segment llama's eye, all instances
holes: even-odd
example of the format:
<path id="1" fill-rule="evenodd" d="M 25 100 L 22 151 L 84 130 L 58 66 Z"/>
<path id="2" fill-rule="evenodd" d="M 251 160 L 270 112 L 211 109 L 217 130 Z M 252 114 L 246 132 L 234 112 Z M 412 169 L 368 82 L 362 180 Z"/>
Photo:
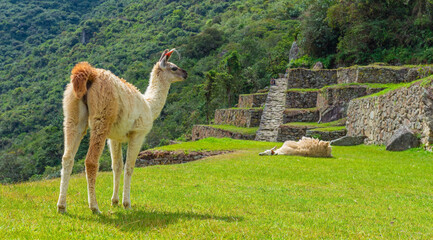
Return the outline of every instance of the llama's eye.
<path id="1" fill-rule="evenodd" d="M 171 70 L 173 71 L 175 71 L 179 68 L 175 67 L 172 67 Z"/>

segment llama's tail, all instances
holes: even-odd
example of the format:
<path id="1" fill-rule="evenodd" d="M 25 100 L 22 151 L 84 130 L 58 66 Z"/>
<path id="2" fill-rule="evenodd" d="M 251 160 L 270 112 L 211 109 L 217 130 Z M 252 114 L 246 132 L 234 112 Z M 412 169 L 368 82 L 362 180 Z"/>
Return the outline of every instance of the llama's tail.
<path id="1" fill-rule="evenodd" d="M 77 64 L 76 64 L 74 68 L 72 70 L 71 80 L 73 87 L 75 96 L 79 99 L 80 99 L 87 93 L 88 85 L 96 79 L 97 73 L 96 69 L 91 66 L 88 62 L 81 62 Z"/>

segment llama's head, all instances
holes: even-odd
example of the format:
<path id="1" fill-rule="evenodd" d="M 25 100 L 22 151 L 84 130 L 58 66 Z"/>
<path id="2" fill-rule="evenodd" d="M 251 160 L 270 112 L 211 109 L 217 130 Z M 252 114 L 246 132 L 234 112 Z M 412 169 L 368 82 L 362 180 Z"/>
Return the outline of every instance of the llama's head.
<path id="1" fill-rule="evenodd" d="M 274 155 L 278 155 L 275 151 L 277 147 L 276 146 L 272 148 L 272 149 L 264 151 L 264 152 L 258 154 L 261 156 Z"/>
<path id="2" fill-rule="evenodd" d="M 177 50 L 174 49 L 170 50 L 170 52 L 167 48 L 162 54 L 160 59 L 158 63 L 157 63 L 155 67 L 157 67 L 159 77 L 160 77 L 171 83 L 185 80 L 186 79 L 188 75 L 186 71 L 180 68 L 176 65 L 174 63 L 168 62 L 173 52 Z"/>

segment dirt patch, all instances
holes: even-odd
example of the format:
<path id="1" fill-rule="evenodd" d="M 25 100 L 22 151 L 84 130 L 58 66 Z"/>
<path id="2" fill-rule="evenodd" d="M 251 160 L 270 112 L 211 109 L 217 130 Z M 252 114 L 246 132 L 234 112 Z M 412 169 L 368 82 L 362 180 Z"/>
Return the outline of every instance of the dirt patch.
<path id="1" fill-rule="evenodd" d="M 197 160 L 207 157 L 217 155 L 228 153 L 233 151 L 187 151 L 189 152 L 183 151 L 174 151 L 152 150 L 146 150 L 148 151 L 143 151 L 139 153 L 138 158 L 136 162 L 136 167 L 143 167 L 156 165 L 160 165 L 179 164 Z"/>

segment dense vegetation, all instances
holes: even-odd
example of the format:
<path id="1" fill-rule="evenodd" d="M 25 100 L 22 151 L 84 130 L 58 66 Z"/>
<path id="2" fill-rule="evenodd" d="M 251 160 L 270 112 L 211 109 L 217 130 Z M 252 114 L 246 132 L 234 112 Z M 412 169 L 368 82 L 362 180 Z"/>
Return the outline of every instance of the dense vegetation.
<path id="1" fill-rule="evenodd" d="M 304 51 L 312 57 L 323 57 L 324 64 L 329 66 L 336 65 L 362 64 L 374 62 L 385 62 L 393 64 L 416 63 L 431 63 L 433 55 L 433 0 L 381 0 L 377 1 L 363 0 L 326 0 L 324 1 L 315 1 L 304 14 L 300 38 Z"/>
<path id="2" fill-rule="evenodd" d="M 187 81 L 173 85 L 166 106 L 147 140 L 147 146 L 154 146 L 188 134 L 193 124 L 207 122 L 206 113 L 213 114 L 214 109 L 233 105 L 239 92 L 252 92 L 265 86 L 269 78 L 284 70 L 288 60 L 288 53 L 299 22 L 291 19 L 300 15 L 303 1 L 222 1 L 218 0 L 196 1 L 131 1 L 127 0 L 91 1 L 63 1 L 46 0 L 21 3 L 14 1 L 3 1 L 0 6 L 4 10 L 0 14 L 0 48 L 3 52 L 0 63 L 0 182 L 22 181 L 60 164 L 63 146 L 61 99 L 64 87 L 68 83 L 71 68 L 79 61 L 87 61 L 98 67 L 108 69 L 137 86 L 142 92 L 146 88 L 150 71 L 162 51 L 167 48 L 177 47 L 182 56 L 180 60 L 174 57 L 173 61 L 190 73 Z M 84 158 L 88 139 L 85 138 L 77 155 L 76 160 Z"/>
<path id="3" fill-rule="evenodd" d="M 306 55 L 298 61 L 292 62 L 290 66 L 309 66 L 319 59 L 327 67 L 383 61 L 394 64 L 431 62 L 433 55 L 432 5 L 428 0 L 372 1 L 364 0 L 348 1 L 325 0 L 257 0 L 235 1 L 223 0 L 185 1 L 171 0 L 153 1 L 149 0 L 67 1 L 63 0 L 21 1 L 10 0 L 0 2 L 0 49 L 2 53 L 0 57 L 0 182 L 10 182 L 27 180 L 32 176 L 37 179 L 44 171 L 60 164 L 63 147 L 61 102 L 63 89 L 68 82 L 71 68 L 79 61 L 87 61 L 97 67 L 108 69 L 137 86 L 142 92 L 146 88 L 150 71 L 163 49 L 176 47 L 182 55 L 179 61 L 175 56 L 172 60 L 190 73 L 187 81 L 173 85 L 166 106 L 148 138 L 144 147 L 163 145 L 170 139 L 187 138 L 192 126 L 199 123 L 211 123 L 214 109 L 233 106 L 239 93 L 251 93 L 266 86 L 269 79 L 284 71 L 289 64 L 288 53 L 292 42 L 297 38 Z M 88 138 L 84 138 L 76 158 L 81 161 L 85 155 Z M 104 158 L 109 159 L 105 151 Z"/>

